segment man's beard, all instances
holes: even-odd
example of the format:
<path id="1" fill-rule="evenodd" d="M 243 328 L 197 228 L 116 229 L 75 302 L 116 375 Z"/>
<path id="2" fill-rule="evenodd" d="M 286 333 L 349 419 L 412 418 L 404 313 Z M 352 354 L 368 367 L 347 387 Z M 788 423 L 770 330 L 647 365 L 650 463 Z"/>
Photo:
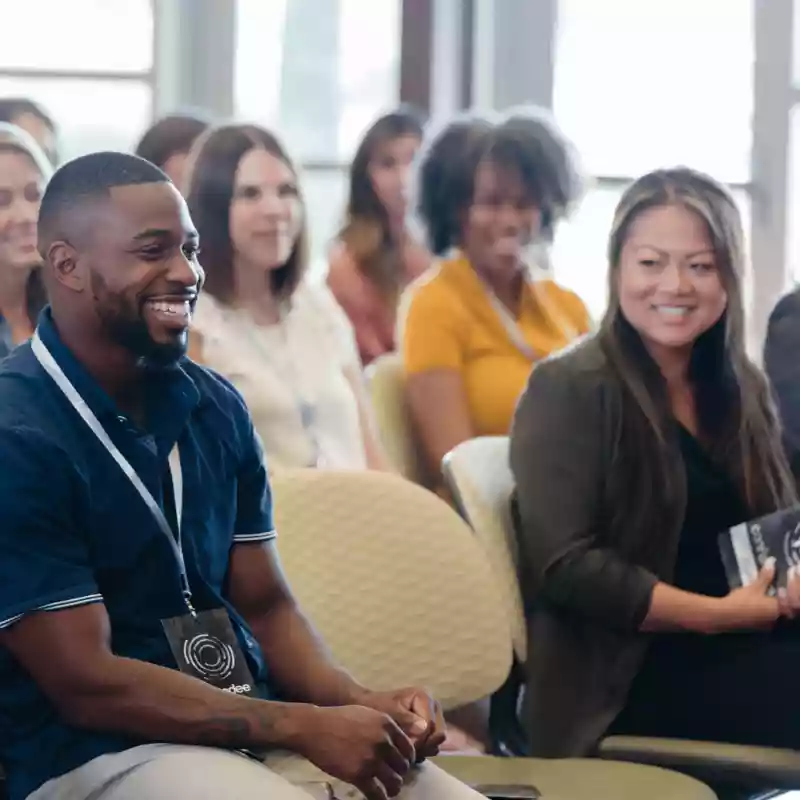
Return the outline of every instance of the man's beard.
<path id="1" fill-rule="evenodd" d="M 99 318 L 108 338 L 124 348 L 136 357 L 140 366 L 152 369 L 167 369 L 173 367 L 187 353 L 188 340 L 186 335 L 178 336 L 171 342 L 161 343 L 154 341 L 143 317 L 141 307 L 134 306 L 123 298 L 109 293 L 102 278 L 95 273 L 92 277 L 92 289 Z"/>
<path id="2" fill-rule="evenodd" d="M 140 366 L 152 369 L 164 369 L 174 367 L 187 352 L 187 341 L 185 336 L 177 338 L 173 342 L 163 343 L 154 342 L 143 318 L 124 315 L 106 315 L 101 313 L 101 320 L 110 338 L 133 354 L 137 359 Z"/>

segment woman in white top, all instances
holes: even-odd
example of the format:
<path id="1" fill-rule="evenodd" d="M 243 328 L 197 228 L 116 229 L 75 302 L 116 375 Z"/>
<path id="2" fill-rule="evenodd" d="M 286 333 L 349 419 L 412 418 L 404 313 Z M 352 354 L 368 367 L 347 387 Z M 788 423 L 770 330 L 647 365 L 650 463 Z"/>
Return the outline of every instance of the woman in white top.
<path id="1" fill-rule="evenodd" d="M 315 466 L 333 469 L 385 468 L 385 462 L 373 429 L 352 328 L 326 287 L 310 283 L 305 277 L 308 255 L 305 210 L 295 169 L 282 146 L 272 134 L 253 125 L 234 125 L 215 128 L 201 137 L 193 150 L 187 190 L 189 207 L 200 236 L 206 282 L 194 315 L 191 356 L 226 376 L 245 397 L 272 468 Z"/>

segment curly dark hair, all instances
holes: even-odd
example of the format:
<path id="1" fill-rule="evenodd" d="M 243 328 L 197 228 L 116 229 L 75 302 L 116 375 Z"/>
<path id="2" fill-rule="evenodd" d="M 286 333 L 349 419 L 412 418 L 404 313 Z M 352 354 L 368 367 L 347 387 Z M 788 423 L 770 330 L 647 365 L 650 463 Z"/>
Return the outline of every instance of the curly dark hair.
<path id="1" fill-rule="evenodd" d="M 432 138 L 422 156 L 419 169 L 417 210 L 426 228 L 429 247 L 438 256 L 461 244 L 464 217 L 473 200 L 475 174 L 480 163 L 487 161 L 518 171 L 525 188 L 534 199 L 541 212 L 540 238 L 551 241 L 557 223 L 566 216 L 581 193 L 583 185 L 574 150 L 549 117 L 541 111 L 518 108 L 497 119 L 475 115 L 457 118 Z"/>

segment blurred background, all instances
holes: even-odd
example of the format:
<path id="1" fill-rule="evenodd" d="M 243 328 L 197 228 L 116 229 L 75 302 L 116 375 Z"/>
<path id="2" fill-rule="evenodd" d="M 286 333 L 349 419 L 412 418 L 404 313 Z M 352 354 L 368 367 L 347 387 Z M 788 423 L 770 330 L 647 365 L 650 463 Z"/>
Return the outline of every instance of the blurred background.
<path id="1" fill-rule="evenodd" d="M 504 108 L 519 102 L 551 107 L 564 130 L 576 143 L 594 183 L 575 218 L 560 229 L 553 256 L 557 280 L 578 292 L 596 316 L 605 304 L 604 246 L 614 205 L 627 180 L 651 168 L 685 163 L 708 172 L 732 186 L 748 222 L 753 272 L 748 296 L 754 335 L 760 339 L 775 297 L 800 276 L 800 105 L 800 10 L 789 0 L 336 0 L 0 0 L 0 96 L 23 95 L 42 103 L 60 127 L 62 159 L 99 148 L 129 149 L 154 117 L 174 110 L 199 109 L 220 118 L 242 118 L 276 127 L 301 165 L 310 207 L 316 269 L 324 270 L 324 250 L 341 221 L 347 164 L 362 132 L 378 114 L 404 100 L 427 112 L 434 123 L 465 107 Z"/>

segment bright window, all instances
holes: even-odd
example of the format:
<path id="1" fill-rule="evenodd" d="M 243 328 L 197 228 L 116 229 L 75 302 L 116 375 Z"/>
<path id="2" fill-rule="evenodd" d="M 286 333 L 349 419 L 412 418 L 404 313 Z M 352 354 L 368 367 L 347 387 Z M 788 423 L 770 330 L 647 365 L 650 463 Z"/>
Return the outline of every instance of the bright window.
<path id="1" fill-rule="evenodd" d="M 0 70 L 36 70 L 109 73 L 116 72 L 144 73 L 151 69 L 153 60 L 153 14 L 150 0 L 23 0 L 3 4 L 0 31 Z"/>
<path id="2" fill-rule="evenodd" d="M 61 160 L 99 149 L 129 150 L 151 119 L 151 86 L 140 81 L 58 78 L 21 78 L 0 76 L 0 96 L 25 96 L 41 104 L 52 116 L 59 127 Z"/>
<path id="3" fill-rule="evenodd" d="M 313 271 L 324 272 L 327 247 L 341 225 L 346 192 L 346 168 L 363 133 L 376 117 L 398 103 L 401 0 L 238 0 L 235 78 L 235 105 L 237 116 L 263 124 L 279 133 L 297 162 L 318 164 L 303 175 L 312 239 Z"/>
<path id="4" fill-rule="evenodd" d="M 23 96 L 40 103 L 54 119 L 59 129 L 59 149 L 62 159 L 98 149 L 128 149 L 150 122 L 152 113 L 151 71 L 153 66 L 154 20 L 151 0 L 23 0 L 4 7 L 0 35 L 0 96 Z"/>
<path id="5" fill-rule="evenodd" d="M 753 0 L 601 0 L 560 0 L 554 83 L 554 112 L 561 126 L 577 146 L 591 175 L 634 178 L 657 167 L 687 165 L 730 183 L 749 182 L 752 139 L 754 33 Z M 578 292 L 596 313 L 605 305 L 605 244 L 618 191 L 599 187 L 590 194 L 573 221 L 559 233 L 553 259 L 558 279 Z"/>
<path id="6" fill-rule="evenodd" d="M 350 158 L 362 133 L 378 114 L 397 103 L 399 89 L 400 0 L 324 0 L 237 0 L 237 44 L 235 74 L 235 103 L 237 115 L 274 127 L 283 133 L 295 156 L 301 160 L 345 162 Z"/>
<path id="7" fill-rule="evenodd" d="M 323 169 L 307 170 L 301 175 L 302 185 L 306 201 L 311 241 L 311 271 L 313 275 L 320 276 L 327 273 L 327 252 L 331 241 L 335 236 L 342 224 L 347 192 L 347 179 L 345 169 Z"/>
<path id="8" fill-rule="evenodd" d="M 635 3 L 629 0 L 560 0 L 559 28 L 555 65 L 554 108 L 557 118 L 580 149 L 593 174 L 634 176 L 657 167 L 683 164 L 704 170 L 723 181 L 742 182 L 749 180 L 753 97 L 752 69 L 754 57 L 753 0 L 649 0 Z"/>
<path id="9" fill-rule="evenodd" d="M 788 267 L 787 272 L 794 283 L 800 283 L 800 107 L 796 106 L 790 111 L 789 152 L 787 222 L 788 237 L 787 244 L 787 257 Z"/>

